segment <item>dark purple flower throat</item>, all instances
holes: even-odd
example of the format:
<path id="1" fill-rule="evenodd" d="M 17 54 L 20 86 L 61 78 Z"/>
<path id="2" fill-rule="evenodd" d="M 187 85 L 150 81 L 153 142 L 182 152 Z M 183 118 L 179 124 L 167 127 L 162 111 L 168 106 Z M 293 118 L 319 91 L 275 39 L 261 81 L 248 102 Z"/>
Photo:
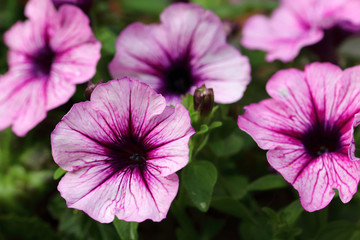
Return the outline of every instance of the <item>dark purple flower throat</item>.
<path id="1" fill-rule="evenodd" d="M 314 157 L 318 157 L 325 153 L 335 152 L 341 149 L 341 144 L 340 139 L 341 135 L 339 131 L 336 127 L 329 124 L 330 127 L 325 127 L 325 123 L 318 123 L 309 128 L 302 137 L 301 140 L 303 144 L 308 155 Z"/>
<path id="2" fill-rule="evenodd" d="M 183 94 L 187 93 L 190 88 L 193 84 L 195 80 L 192 74 L 192 72 L 190 64 L 188 58 L 185 58 L 180 61 L 175 62 L 166 72 L 164 78 L 166 85 L 166 92 L 177 94 Z"/>
<path id="3" fill-rule="evenodd" d="M 51 68 L 56 56 L 54 51 L 53 51 L 49 45 L 45 45 L 44 47 L 40 49 L 34 54 L 33 59 L 33 70 L 35 75 L 38 76 L 46 76 L 50 74 Z"/>

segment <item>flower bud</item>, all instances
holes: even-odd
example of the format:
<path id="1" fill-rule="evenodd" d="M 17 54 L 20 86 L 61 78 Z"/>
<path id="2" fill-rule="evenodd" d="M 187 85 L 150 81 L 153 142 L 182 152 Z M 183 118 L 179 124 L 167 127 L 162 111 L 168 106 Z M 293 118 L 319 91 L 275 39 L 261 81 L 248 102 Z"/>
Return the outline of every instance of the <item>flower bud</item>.
<path id="1" fill-rule="evenodd" d="M 195 111 L 199 111 L 201 116 L 207 116 L 211 111 L 214 105 L 214 96 L 213 89 L 211 88 L 207 89 L 204 84 L 200 87 L 196 88 L 194 95 L 194 109 Z"/>
<path id="2" fill-rule="evenodd" d="M 91 95 L 94 90 L 99 84 L 103 83 L 103 80 L 99 81 L 98 83 L 94 84 L 94 83 L 90 81 L 89 80 L 88 85 L 86 89 L 84 94 L 86 99 L 86 100 L 90 100 Z"/>

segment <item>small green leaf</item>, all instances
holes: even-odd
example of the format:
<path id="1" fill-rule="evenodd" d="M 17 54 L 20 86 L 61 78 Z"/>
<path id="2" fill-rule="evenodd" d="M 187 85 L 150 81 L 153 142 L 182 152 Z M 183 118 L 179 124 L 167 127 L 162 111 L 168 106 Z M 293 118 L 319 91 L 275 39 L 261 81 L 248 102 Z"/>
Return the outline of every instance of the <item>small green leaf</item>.
<path id="1" fill-rule="evenodd" d="M 113 222 L 114 225 L 119 236 L 121 240 L 137 240 L 138 238 L 138 234 L 137 230 L 138 226 L 139 223 L 135 222 L 128 222 L 120 220 L 116 218 L 115 218 Z"/>
<path id="2" fill-rule="evenodd" d="M 195 134 L 199 135 L 204 134 L 207 132 L 208 132 L 209 128 L 207 125 L 203 124 L 202 124 L 199 131 Z"/>
<path id="3" fill-rule="evenodd" d="M 282 212 L 287 222 L 290 226 L 293 226 L 295 222 L 299 217 L 304 210 L 302 206 L 301 205 L 299 200 L 296 200 L 283 209 Z"/>
<path id="4" fill-rule="evenodd" d="M 325 228 L 322 229 L 316 239 L 317 240 L 330 240 L 328 239 L 334 240 L 338 240 L 351 239 L 353 236 L 358 234 L 356 225 L 352 222 L 340 220 L 341 221 L 336 221 L 328 223 Z"/>
<path id="5" fill-rule="evenodd" d="M 60 167 L 54 172 L 53 179 L 56 180 L 57 180 L 63 176 L 67 171 L 60 168 Z"/>
<path id="6" fill-rule="evenodd" d="M 221 157 L 228 157 L 233 155 L 239 152 L 242 148 L 243 144 L 243 140 L 240 134 L 241 134 L 240 129 L 239 131 L 235 131 L 231 134 L 228 137 L 209 142 L 209 145 L 211 149 L 215 154 L 216 156 Z"/>
<path id="7" fill-rule="evenodd" d="M 245 176 L 236 175 L 236 176 L 223 177 L 224 186 L 229 193 L 233 198 L 238 200 L 242 198 L 246 195 L 247 191 L 247 187 L 248 181 Z"/>
<path id="8" fill-rule="evenodd" d="M 360 125 L 359 125 L 354 128 L 354 134 L 355 150 L 355 157 L 360 158 Z"/>
<path id="9" fill-rule="evenodd" d="M 209 130 L 220 127 L 221 125 L 222 127 L 222 122 L 218 121 L 214 121 L 216 122 L 212 122 L 209 127 Z"/>
<path id="10" fill-rule="evenodd" d="M 259 191 L 275 189 L 282 188 L 288 186 L 288 185 L 281 175 L 267 175 L 258 179 L 253 182 L 248 186 L 248 190 L 253 191 Z"/>
<path id="11" fill-rule="evenodd" d="M 182 179 L 184 186 L 187 191 L 190 198 L 196 207 L 201 211 L 206 212 L 209 207 L 212 195 L 213 189 L 217 179 L 217 171 L 214 165 L 207 161 L 200 161 L 196 162 L 189 163 L 187 167 L 183 169 L 182 174 Z"/>

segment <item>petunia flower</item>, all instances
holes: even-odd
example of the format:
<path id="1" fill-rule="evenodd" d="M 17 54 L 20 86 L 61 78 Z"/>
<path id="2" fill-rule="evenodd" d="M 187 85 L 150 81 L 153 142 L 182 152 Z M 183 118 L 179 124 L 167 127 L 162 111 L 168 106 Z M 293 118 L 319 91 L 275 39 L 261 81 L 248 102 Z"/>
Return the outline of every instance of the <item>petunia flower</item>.
<path id="1" fill-rule="evenodd" d="M 63 169 L 68 171 L 59 183 L 58 188 L 68 207 L 82 210 L 95 220 L 104 223 L 112 222 L 115 216 L 121 220 L 139 222 L 149 219 L 156 221 L 160 221 L 165 218 L 171 203 L 177 194 L 179 183 L 178 177 L 175 172 L 184 167 L 188 162 L 189 149 L 188 144 L 190 136 L 195 133 L 191 126 L 188 111 L 179 103 L 174 107 L 166 106 L 166 100 L 145 84 L 128 78 L 123 78 L 99 85 L 95 89 L 91 96 L 91 101 L 75 104 L 69 112 L 56 127 L 51 136 L 52 152 L 55 162 Z"/>
<path id="2" fill-rule="evenodd" d="M 306 66 L 304 72 L 296 69 L 281 70 L 270 79 L 266 87 L 267 91 L 272 98 L 264 100 L 259 103 L 249 105 L 246 109 L 245 114 L 238 117 L 238 126 L 254 138 L 259 147 L 268 151 L 267 158 L 270 165 L 280 173 L 299 193 L 301 203 L 305 210 L 312 211 L 321 209 L 328 205 L 334 196 L 336 188 L 343 203 L 348 203 L 356 192 L 360 177 L 360 161 L 351 161 L 348 155 L 348 151 L 351 140 L 354 115 L 360 111 L 360 66 L 347 69 L 343 71 L 337 66 L 327 63 L 314 63 Z"/>
<path id="3" fill-rule="evenodd" d="M 69 5 L 63 5 L 57 13 L 51 0 L 30 0 L 25 9 L 25 14 L 29 19 L 24 22 L 18 22 L 4 34 L 4 42 L 9 48 L 8 57 L 9 71 L 0 80 L 0 130 L 12 125 L 15 133 L 19 136 L 23 136 L 36 125 L 44 119 L 48 111 L 67 102 L 74 93 L 76 88 L 76 84 L 86 82 L 95 74 L 97 63 L 100 57 L 100 42 L 95 39 L 89 24 L 89 19 L 79 8 Z"/>
<path id="4" fill-rule="evenodd" d="M 360 1 L 356 0 L 282 0 L 279 7 L 275 10 L 269 18 L 263 15 L 256 15 L 250 18 L 245 24 L 243 30 L 243 36 L 241 42 L 246 48 L 267 51 L 266 60 L 271 61 L 278 59 L 284 62 L 292 61 L 299 53 L 302 48 L 319 42 L 324 36 L 324 31 L 336 26 L 340 26 L 347 30 L 351 30 L 359 29 L 360 25 Z"/>
<path id="5" fill-rule="evenodd" d="M 181 95 L 194 92 L 196 88 L 204 84 L 209 88 L 214 88 L 215 102 L 222 103 L 233 103 L 242 97 L 246 87 L 250 80 L 250 67 L 247 57 L 242 56 L 236 48 L 226 43 L 226 37 L 220 19 L 213 13 L 193 4 L 177 3 L 166 8 L 160 16 L 161 24 L 145 25 L 141 23 L 134 23 L 127 27 L 119 36 L 116 43 L 117 53 L 108 67 L 113 77 L 132 76 L 146 83 L 158 92 L 164 95 L 170 105 L 181 100 Z"/>

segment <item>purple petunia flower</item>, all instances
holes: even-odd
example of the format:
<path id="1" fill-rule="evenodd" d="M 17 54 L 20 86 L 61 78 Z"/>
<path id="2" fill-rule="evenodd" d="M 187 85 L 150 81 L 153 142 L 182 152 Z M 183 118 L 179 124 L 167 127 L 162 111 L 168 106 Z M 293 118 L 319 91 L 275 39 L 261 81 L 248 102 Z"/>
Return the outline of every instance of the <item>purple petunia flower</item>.
<path id="1" fill-rule="evenodd" d="M 69 207 L 83 210 L 91 217 L 99 222 L 106 223 L 113 221 L 115 215 L 122 220 L 139 222 L 149 219 L 160 221 L 165 218 L 171 203 L 176 196 L 179 184 L 178 177 L 175 172 L 187 165 L 189 151 L 188 142 L 194 131 L 190 124 L 190 118 L 187 110 L 179 103 L 174 107 L 166 106 L 166 100 L 145 84 L 128 78 L 124 78 L 96 86 L 91 96 L 91 101 L 75 104 L 68 114 L 61 121 L 51 135 L 52 151 L 55 162 L 62 168 L 68 171 L 59 184 L 58 189 Z"/>
<path id="2" fill-rule="evenodd" d="M 324 30 L 339 25 L 345 29 L 359 29 L 360 25 L 360 1 L 356 0 L 282 0 L 279 7 L 272 14 L 269 19 L 263 15 L 256 15 L 250 18 L 246 23 L 243 30 L 242 44 L 246 47 L 252 49 L 259 49 L 267 52 L 266 61 L 273 61 L 276 59 L 286 62 L 291 61 L 298 55 L 302 47 L 311 45 L 320 41 L 324 36 Z"/>
<path id="3" fill-rule="evenodd" d="M 341 201 L 348 203 L 356 192 L 360 177 L 360 161 L 350 161 L 348 151 L 352 133 L 352 126 L 354 115 L 360 111 L 360 66 L 347 69 L 343 71 L 337 66 L 327 63 L 314 63 L 306 66 L 304 72 L 296 69 L 281 70 L 270 79 L 266 87 L 271 99 L 264 100 L 256 104 L 252 104 L 246 108 L 245 114 L 238 117 L 238 126 L 253 137 L 261 149 L 268 150 L 267 159 L 271 166 L 282 174 L 286 181 L 292 184 L 299 193 L 302 206 L 308 211 L 313 211 L 321 209 L 328 205 L 335 194 L 334 189 L 338 189 Z"/>
<path id="4" fill-rule="evenodd" d="M 250 80 L 250 66 L 247 58 L 241 55 L 237 49 L 226 43 L 226 37 L 220 19 L 213 13 L 193 4 L 177 3 L 166 8 L 160 16 L 162 23 L 147 26 L 141 23 L 135 23 L 126 28 L 119 36 L 116 45 L 117 52 L 109 67 L 112 77 L 133 76 L 146 83 L 158 92 L 164 95 L 170 105 L 181 100 L 180 96 L 187 93 L 193 93 L 195 88 L 205 84 L 207 88 L 214 88 L 215 101 L 221 103 L 233 103 L 242 97 L 246 87 Z"/>
<path id="5" fill-rule="evenodd" d="M 75 92 L 76 84 L 86 82 L 95 74 L 96 65 L 100 57 L 100 43 L 95 39 L 89 24 L 89 19 L 81 10 L 76 7 L 68 5 L 62 6 L 57 13 L 51 0 L 29 0 L 24 13 L 29 19 L 24 22 L 18 22 L 4 34 L 4 42 L 10 49 L 8 55 L 9 71 L 0 80 L 0 130 L 12 125 L 15 133 L 19 136 L 23 136 L 37 124 L 45 118 L 47 111 L 65 103 Z"/>

